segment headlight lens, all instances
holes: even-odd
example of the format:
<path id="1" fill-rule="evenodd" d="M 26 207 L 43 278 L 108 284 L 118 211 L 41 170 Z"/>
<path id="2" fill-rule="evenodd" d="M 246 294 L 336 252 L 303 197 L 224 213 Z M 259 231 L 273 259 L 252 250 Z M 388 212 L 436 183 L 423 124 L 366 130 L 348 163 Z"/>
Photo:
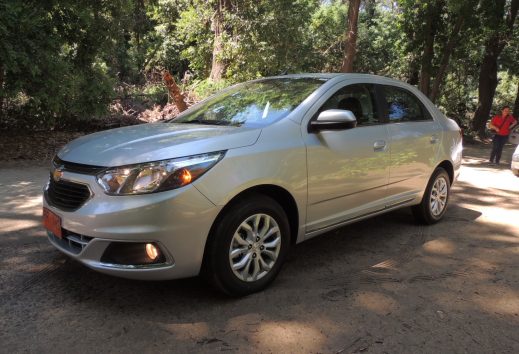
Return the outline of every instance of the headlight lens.
<path id="1" fill-rule="evenodd" d="M 223 158 L 225 152 L 217 152 L 181 158 L 119 167 L 106 170 L 97 175 L 97 182 L 102 187 L 106 194 L 113 195 L 128 195 L 143 194 L 157 192 L 179 188 L 188 184 L 194 181 L 214 166 L 217 162 Z"/>

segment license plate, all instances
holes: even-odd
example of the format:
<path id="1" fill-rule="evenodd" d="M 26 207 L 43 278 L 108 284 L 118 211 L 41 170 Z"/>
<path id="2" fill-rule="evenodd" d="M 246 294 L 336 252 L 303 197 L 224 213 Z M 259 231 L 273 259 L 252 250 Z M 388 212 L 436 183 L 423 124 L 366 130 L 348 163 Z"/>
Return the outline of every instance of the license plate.
<path id="1" fill-rule="evenodd" d="M 57 215 L 48 209 L 44 207 L 43 210 L 43 226 L 49 231 L 57 237 L 61 239 L 63 237 L 62 232 L 61 224 L 61 220 L 60 216 Z"/>

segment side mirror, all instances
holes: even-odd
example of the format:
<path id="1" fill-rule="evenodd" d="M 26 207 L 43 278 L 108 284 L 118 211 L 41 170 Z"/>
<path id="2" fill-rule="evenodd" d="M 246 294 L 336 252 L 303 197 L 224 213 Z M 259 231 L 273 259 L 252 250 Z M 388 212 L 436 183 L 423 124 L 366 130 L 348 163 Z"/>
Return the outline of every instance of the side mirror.
<path id="1" fill-rule="evenodd" d="M 329 109 L 331 110 L 326 110 L 320 113 L 316 120 L 310 122 L 309 132 L 314 132 L 324 130 L 343 130 L 355 128 L 357 124 L 356 116 L 351 111 L 347 110 L 333 109 Z"/>

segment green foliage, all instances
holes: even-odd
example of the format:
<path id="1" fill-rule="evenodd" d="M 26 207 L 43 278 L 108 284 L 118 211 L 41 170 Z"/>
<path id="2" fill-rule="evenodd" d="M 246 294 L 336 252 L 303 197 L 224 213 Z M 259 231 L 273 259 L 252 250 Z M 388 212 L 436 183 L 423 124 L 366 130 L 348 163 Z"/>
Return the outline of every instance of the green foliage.
<path id="1" fill-rule="evenodd" d="M 310 24 L 309 33 L 311 42 L 314 49 L 315 61 L 312 65 L 315 67 L 314 71 L 339 71 L 344 53 L 344 36 L 346 25 L 346 19 L 347 7 L 342 0 L 335 0 L 328 3 L 323 1 L 312 16 Z"/>
<path id="2" fill-rule="evenodd" d="M 240 11 L 234 14 L 231 19 L 233 26 L 233 35 L 226 44 L 226 48 L 232 61 L 229 62 L 227 77 L 239 81 L 265 76 L 275 75 L 285 72 L 298 72 L 305 71 L 310 65 L 312 58 L 312 49 L 309 39 L 309 33 L 307 25 L 311 20 L 311 16 L 317 7 L 317 0 L 285 0 L 273 1 L 263 0 L 261 1 L 243 1 Z"/>
<path id="3" fill-rule="evenodd" d="M 310 43 L 309 23 L 319 1 L 313 0 L 299 0 L 295 1 L 283 0 L 273 2 L 266 0 L 257 1 L 243 0 L 233 10 L 224 14 L 225 27 L 229 30 L 223 35 L 224 49 L 220 59 L 227 63 L 226 77 L 229 82 L 238 82 L 263 76 L 274 75 L 283 72 L 297 72 L 307 69 L 312 59 L 312 48 Z M 211 27 L 214 11 L 212 2 L 195 1 L 181 12 L 177 21 L 174 34 L 182 44 L 181 57 L 189 62 L 189 67 L 198 78 L 202 79 L 208 76 L 211 64 L 214 35 Z"/>
<path id="4" fill-rule="evenodd" d="M 500 111 L 503 106 L 506 105 L 513 107 L 517 92 L 517 84 L 519 81 L 519 77 L 512 75 L 505 71 L 499 72 L 498 78 L 499 82 L 497 88 L 492 111 L 496 113 Z"/>
<path id="5" fill-rule="evenodd" d="M 213 13 L 208 3 L 202 1 L 198 1 L 181 12 L 175 26 L 175 30 L 170 35 L 176 38 L 180 41 L 176 44 L 179 48 L 180 52 L 180 57 L 189 63 L 189 67 L 195 74 L 198 78 L 204 78 L 208 76 L 210 69 L 213 41 L 214 36 L 211 31 L 210 26 L 211 17 Z M 173 41 L 170 39 L 164 39 L 167 41 Z"/>
<path id="6" fill-rule="evenodd" d="M 105 112 L 108 104 L 112 98 L 115 81 L 109 74 L 109 69 L 99 54 L 106 50 L 108 45 L 109 21 L 98 13 L 109 12 L 114 4 L 108 1 L 104 2 L 46 1 L 1 1 L 0 6 L 3 17 L 0 27 L 1 38 L 0 45 L 0 60 L 3 80 L 0 97 L 9 110 L 38 117 L 52 123 L 57 118 L 70 116 L 83 117 L 99 115 Z M 22 102 L 16 97 L 27 97 Z"/>
<path id="7" fill-rule="evenodd" d="M 192 96 L 201 99 L 228 85 L 251 79 L 284 73 L 339 71 L 344 52 L 347 6 L 345 0 L 229 0 L 223 14 L 223 49 L 216 55 L 225 65 L 223 79 L 215 82 L 207 79 L 211 70 L 215 38 L 215 16 L 219 0 L 0 0 L 0 113 L 4 118 L 25 117 L 49 125 L 68 119 L 88 119 L 105 115 L 112 99 L 117 95 L 121 97 L 143 97 L 163 105 L 167 96 L 161 77 L 162 70 L 167 69 L 175 76 L 180 86 Z M 355 71 L 391 76 L 417 85 L 421 68 L 427 64 L 433 83 L 436 78 L 447 42 L 460 15 L 464 18 L 462 29 L 457 37 L 437 103 L 448 114 L 463 122 L 477 106 L 479 69 L 487 40 L 505 27 L 502 10 L 494 0 L 363 0 L 360 10 Z M 516 25 L 499 59 L 499 83 L 493 105 L 514 102 L 519 75 L 519 26 Z M 433 53 L 430 62 L 423 60 L 429 19 L 434 33 Z M 510 0 L 497 0 L 506 3 L 505 10 L 509 10 Z"/>
<path id="8" fill-rule="evenodd" d="M 397 78 L 405 78 L 408 58 L 405 52 L 406 39 L 402 30 L 401 26 L 397 25 L 402 21 L 402 16 L 399 12 L 393 11 L 384 6 L 378 5 L 373 5 L 371 12 L 362 12 L 360 16 L 359 35 L 357 46 L 358 53 L 356 57 L 355 64 L 357 71 L 367 73 L 391 76 Z"/>

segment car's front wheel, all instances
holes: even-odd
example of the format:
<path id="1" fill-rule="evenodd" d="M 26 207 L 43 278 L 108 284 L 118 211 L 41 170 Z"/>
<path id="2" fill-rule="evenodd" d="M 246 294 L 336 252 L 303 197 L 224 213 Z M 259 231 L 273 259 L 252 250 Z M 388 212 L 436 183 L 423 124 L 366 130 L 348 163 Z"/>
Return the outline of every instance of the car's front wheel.
<path id="1" fill-rule="evenodd" d="M 288 219 L 282 207 L 272 198 L 262 195 L 255 195 L 239 201 L 226 210 L 216 226 L 209 240 L 204 267 L 204 271 L 214 285 L 220 290 L 230 295 L 237 296 L 242 296 L 262 290 L 276 277 L 283 263 L 290 243 Z"/>
<path id="2" fill-rule="evenodd" d="M 421 202 L 420 204 L 412 207 L 413 213 L 418 222 L 426 224 L 432 224 L 437 222 L 442 218 L 446 211 L 450 195 L 450 179 L 445 169 L 438 167 L 434 172 L 431 177 L 428 184 Z"/>

